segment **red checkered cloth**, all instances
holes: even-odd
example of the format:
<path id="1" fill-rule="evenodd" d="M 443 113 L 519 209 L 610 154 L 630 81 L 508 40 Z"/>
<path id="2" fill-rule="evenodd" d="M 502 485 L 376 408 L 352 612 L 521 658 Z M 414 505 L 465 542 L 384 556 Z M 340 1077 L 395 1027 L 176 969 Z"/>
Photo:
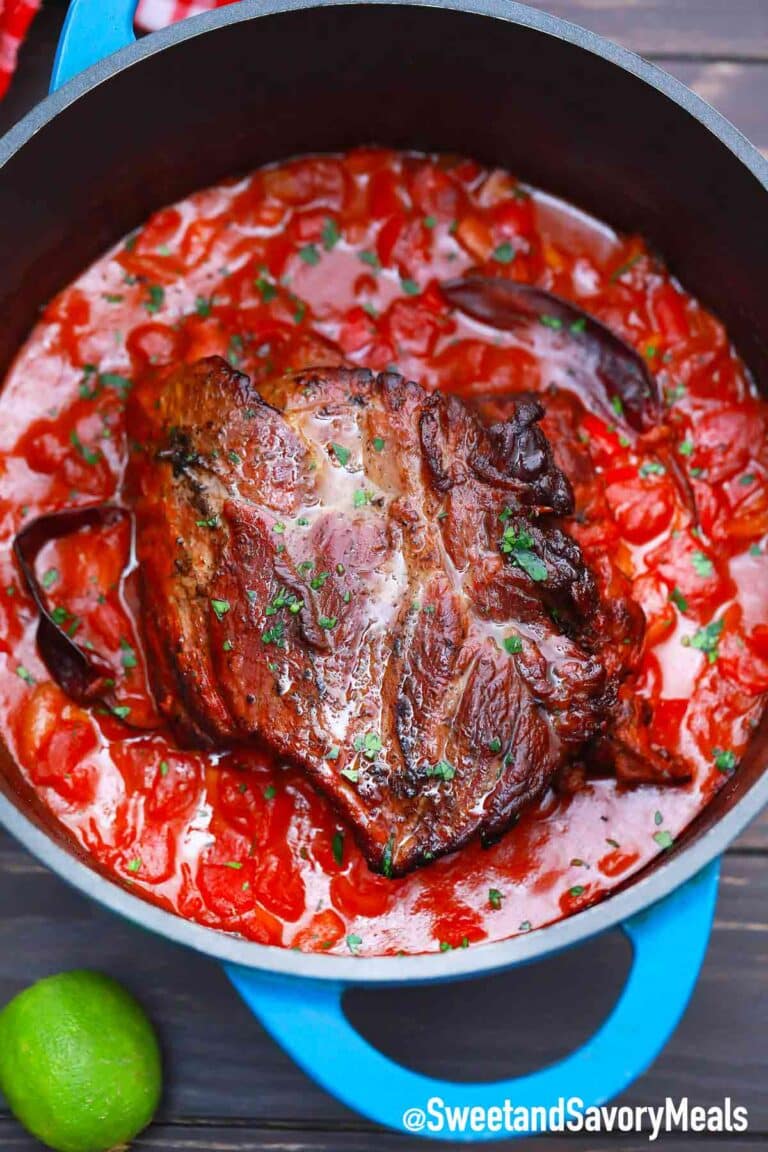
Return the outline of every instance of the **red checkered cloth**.
<path id="1" fill-rule="evenodd" d="M 149 31 L 155 31 L 179 20 L 211 10 L 236 1 L 234 0 L 139 0 L 136 16 L 136 22 L 139 27 Z"/>
<path id="2" fill-rule="evenodd" d="M 18 51 L 33 18 L 41 4 L 42 0 L 0 0 L 0 100 L 8 89 L 16 67 Z M 139 0 L 136 16 L 137 26 L 148 31 L 153 31 L 190 16 L 199 14 L 235 1 L 231 0 Z"/>
<path id="3" fill-rule="evenodd" d="M 0 99 L 5 95 L 15 71 L 18 51 L 33 18 L 40 6 L 41 0 L 0 0 Z"/>

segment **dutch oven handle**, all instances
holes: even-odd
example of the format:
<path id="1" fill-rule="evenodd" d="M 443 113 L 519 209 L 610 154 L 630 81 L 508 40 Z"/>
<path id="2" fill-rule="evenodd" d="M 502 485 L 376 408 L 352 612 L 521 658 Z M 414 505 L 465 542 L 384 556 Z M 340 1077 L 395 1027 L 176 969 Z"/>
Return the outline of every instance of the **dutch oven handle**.
<path id="1" fill-rule="evenodd" d="M 137 0 L 71 0 L 59 41 L 51 78 L 50 91 L 55 91 L 74 76 L 134 41 L 135 35 L 133 24 Z"/>
<path id="2" fill-rule="evenodd" d="M 677 891 L 622 925 L 635 951 L 629 979 L 609 1018 L 583 1047 L 560 1062 L 526 1076 L 490 1083 L 457 1083 L 432 1079 L 399 1066 L 368 1044 L 350 1025 L 342 1008 L 343 984 L 273 977 L 230 965 L 227 973 L 240 994 L 275 1039 L 311 1077 L 345 1104 L 376 1122 L 413 1135 L 475 1141 L 529 1135 L 530 1131 L 498 1131 L 488 1124 L 483 1131 L 455 1129 L 474 1107 L 503 1109 L 506 1099 L 516 1106 L 555 1108 L 563 1100 L 579 1098 L 585 1106 L 600 1105 L 621 1092 L 652 1063 L 677 1025 L 694 988 L 707 946 L 716 899 L 718 872 L 717 861 Z M 135 0 L 72 0 L 57 51 L 51 86 L 53 91 L 80 72 L 133 41 Z"/>
<path id="3" fill-rule="evenodd" d="M 271 1035 L 314 1080 L 346 1105 L 379 1124 L 420 1137 L 469 1141 L 509 1139 L 542 1131 L 535 1118 L 530 1128 L 498 1129 L 506 1100 L 515 1108 L 555 1109 L 556 1123 L 564 1101 L 574 1101 L 576 1109 L 601 1105 L 619 1094 L 652 1064 L 679 1022 L 695 986 L 708 943 L 717 895 L 719 864 L 717 860 L 676 891 L 621 925 L 634 950 L 630 976 L 610 1016 L 582 1047 L 559 1062 L 527 1075 L 493 1082 L 457 1083 L 431 1078 L 402 1067 L 372 1047 L 352 1028 L 343 1011 L 344 984 L 264 975 L 249 969 L 228 965 L 228 974 L 240 994 Z M 469 1122 L 478 1105 L 482 1112 L 474 1123 Z"/>

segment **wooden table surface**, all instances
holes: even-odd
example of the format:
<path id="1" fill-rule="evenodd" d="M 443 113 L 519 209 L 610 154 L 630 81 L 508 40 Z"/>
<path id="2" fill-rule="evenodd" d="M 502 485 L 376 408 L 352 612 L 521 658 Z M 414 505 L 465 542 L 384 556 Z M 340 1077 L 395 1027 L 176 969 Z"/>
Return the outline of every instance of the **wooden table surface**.
<path id="1" fill-rule="evenodd" d="M 374 1129 L 307 1080 L 245 1010 L 216 964 L 129 926 L 70 889 L 0 833 L 0 1004 L 36 977 L 78 966 L 96 967 L 112 974 L 136 992 L 159 1027 L 167 1058 L 167 1089 L 157 1120 L 135 1147 L 170 1150 L 384 1152 L 430 1145 Z M 415 990 L 359 991 L 347 996 L 347 1012 L 371 1041 L 417 1070 L 459 1080 L 494 1079 L 536 1069 L 563 1055 L 587 1037 L 615 1001 L 629 966 L 629 948 L 618 931 L 532 968 L 455 985 Z M 699 985 L 680 1028 L 653 1067 L 621 1099 L 624 1104 L 660 1104 L 666 1096 L 689 1096 L 692 1103 L 711 1105 L 728 1096 L 749 1108 L 750 1131 L 742 1137 L 663 1136 L 654 1147 L 686 1152 L 716 1145 L 737 1152 L 768 1152 L 768 870 L 768 816 L 762 817 L 742 836 L 725 857 L 714 931 Z M 543 7 L 627 45 L 677 75 L 726 114 L 758 146 L 768 151 L 768 0 L 549 0 Z M 64 4 L 49 0 L 21 57 L 19 77 L 0 111 L 2 132 L 44 93 Z M 496 1147 L 542 1152 L 633 1152 L 650 1146 L 644 1137 L 602 1138 L 557 1137 L 511 1142 Z M 25 1152 L 38 1147 L 0 1107 L 0 1152 Z"/>

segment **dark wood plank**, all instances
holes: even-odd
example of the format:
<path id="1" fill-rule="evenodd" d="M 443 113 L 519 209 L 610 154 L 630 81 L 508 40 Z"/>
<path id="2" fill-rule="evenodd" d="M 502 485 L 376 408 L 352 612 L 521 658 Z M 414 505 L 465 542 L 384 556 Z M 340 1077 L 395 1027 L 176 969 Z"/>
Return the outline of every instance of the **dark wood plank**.
<path id="1" fill-rule="evenodd" d="M 5 836 L 0 836 L 0 1004 L 36 977 L 68 968 L 88 965 L 109 972 L 135 990 L 158 1025 L 168 1057 L 168 1087 L 160 1118 L 166 1120 L 205 1117 L 222 1121 L 244 1119 L 293 1127 L 359 1123 L 352 1114 L 308 1081 L 247 1013 L 217 965 L 130 926 L 91 903 L 39 866 Z M 425 1073 L 457 1079 L 496 1079 L 544 1065 L 579 1042 L 607 1011 L 623 980 L 628 951 L 621 936 L 610 935 L 543 964 L 461 984 L 394 990 L 357 991 L 348 996 L 348 1012 L 375 1044 Z M 716 927 L 700 983 L 682 1026 L 656 1064 L 624 1097 L 629 1103 L 660 1103 L 668 1094 L 710 1103 L 729 1093 L 750 1109 L 752 1132 L 768 1132 L 768 1099 L 764 1090 L 768 1059 L 768 998 L 765 994 L 765 965 L 768 952 L 768 874 L 763 856 L 736 855 L 726 858 Z"/>
<path id="2" fill-rule="evenodd" d="M 248 1124 L 233 1126 L 191 1124 L 167 1125 L 157 1124 L 139 1137 L 131 1146 L 137 1150 L 172 1152 L 373 1152 L 403 1152 L 432 1146 L 447 1152 L 466 1149 L 467 1145 L 453 1142 L 423 1143 L 412 1138 L 371 1129 L 326 1131 L 297 1128 L 277 1129 Z M 502 1152 L 643 1152 L 653 1149 L 663 1152 L 719 1152 L 726 1148 L 731 1152 L 767 1152 L 768 1139 L 753 1135 L 743 1138 L 728 1136 L 726 1140 L 703 1136 L 695 1138 L 662 1137 L 653 1145 L 639 1137 L 619 1139 L 603 1136 L 587 1138 L 571 1135 L 495 1142 L 491 1147 Z M 0 1152 L 38 1152 L 41 1146 L 11 1121 L 0 1121 Z"/>
<path id="3" fill-rule="evenodd" d="M 747 59 L 764 59 L 768 57 L 768 7 L 763 0 L 630 0 L 528 0 L 531 6 L 545 10 L 588 28 L 643 55 L 679 56 L 737 57 Z"/>
<path id="4" fill-rule="evenodd" d="M 680 79 L 720 111 L 761 150 L 768 151 L 768 64 L 729 62 L 725 61 L 697 62 L 672 59 L 663 62 L 662 67 Z M 768 14 L 768 4 L 765 9 Z"/>

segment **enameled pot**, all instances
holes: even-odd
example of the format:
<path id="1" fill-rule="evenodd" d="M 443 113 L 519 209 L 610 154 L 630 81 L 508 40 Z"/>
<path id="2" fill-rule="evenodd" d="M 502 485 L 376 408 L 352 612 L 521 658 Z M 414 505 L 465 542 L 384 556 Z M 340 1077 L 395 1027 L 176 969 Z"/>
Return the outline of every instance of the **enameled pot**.
<path id="1" fill-rule="evenodd" d="M 558 19 L 504 0 L 332 4 L 299 0 L 246 0 L 133 43 L 133 0 L 73 0 L 57 57 L 52 94 L 0 142 L 0 371 L 4 372 L 44 302 L 99 254 L 158 207 L 228 176 L 296 153 L 339 150 L 363 143 L 463 153 L 512 170 L 620 228 L 641 232 L 664 253 L 674 271 L 723 321 L 758 381 L 768 380 L 768 323 L 763 290 L 768 251 L 768 162 L 722 117 L 673 78 L 610 43 Z M 0 747 L 0 820 L 28 849 L 70 883 L 136 923 L 223 961 L 238 990 L 279 1042 L 325 1088 L 375 1121 L 416 1133 L 403 1114 L 438 1096 L 449 1105 L 549 1105 L 571 1095 L 595 1105 L 618 1093 L 654 1059 L 682 1014 L 706 948 L 716 894 L 718 856 L 768 800 L 768 724 L 762 725 L 737 773 L 671 851 L 608 900 L 552 926 L 500 943 L 433 955 L 376 959 L 307 955 L 248 942 L 180 919 L 146 902 L 97 870 L 55 827 L 32 799 L 8 751 Z M 515 1080 L 475 1086 L 434 1081 L 396 1066 L 356 1034 L 341 1010 L 342 991 L 350 984 L 410 983 L 461 978 L 529 962 L 620 924 L 633 942 L 634 960 L 629 980 L 610 1018 L 583 1048 L 555 1066 Z M 456 1132 L 455 1139 L 489 1139 L 502 1132 Z M 425 1124 L 418 1135 L 439 1135 Z"/>

